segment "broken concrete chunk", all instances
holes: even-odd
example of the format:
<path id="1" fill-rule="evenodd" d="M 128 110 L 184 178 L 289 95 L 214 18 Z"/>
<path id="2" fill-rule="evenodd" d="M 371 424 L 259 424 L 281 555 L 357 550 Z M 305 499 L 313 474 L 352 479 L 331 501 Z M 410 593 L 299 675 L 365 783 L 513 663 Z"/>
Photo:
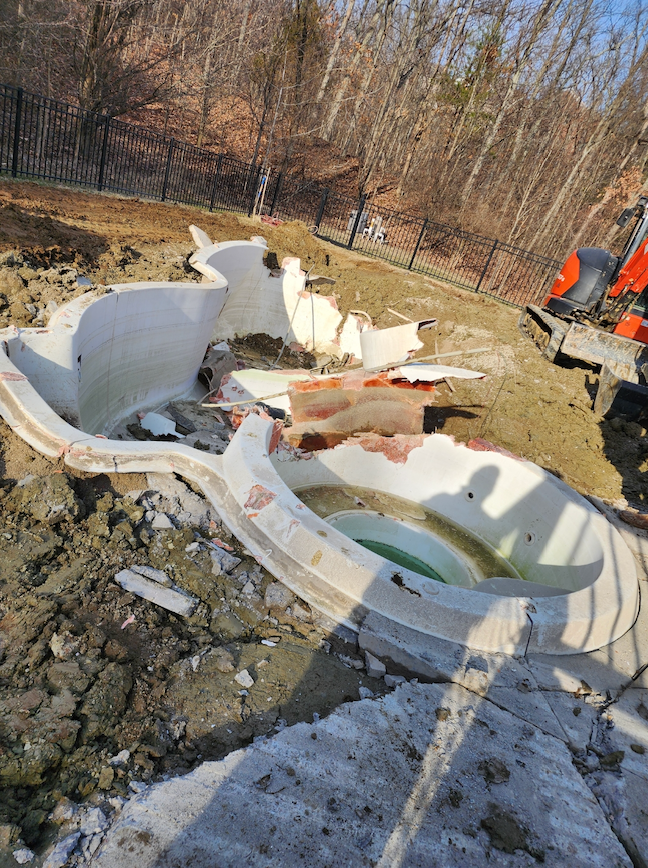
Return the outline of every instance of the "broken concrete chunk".
<path id="1" fill-rule="evenodd" d="M 241 563 L 241 559 L 234 556 L 214 545 L 210 553 L 213 563 L 213 567 L 212 572 L 216 575 L 218 575 L 222 572 L 229 572 Z M 214 569 L 218 565 L 218 570 Z"/>
<path id="2" fill-rule="evenodd" d="M 274 582 L 267 586 L 265 594 L 265 606 L 270 609 L 275 608 L 284 610 L 294 602 L 296 596 L 284 585 L 278 582 Z"/>
<path id="3" fill-rule="evenodd" d="M 120 766 L 126 764 L 130 758 L 130 750 L 124 749 L 117 754 L 109 759 L 108 761 L 111 766 Z"/>
<path id="4" fill-rule="evenodd" d="M 191 517 L 187 523 L 196 525 L 200 527 L 209 527 L 212 516 L 211 504 L 202 497 L 194 493 L 179 479 L 172 474 L 154 473 L 147 473 L 147 482 L 149 487 L 158 493 L 157 500 L 154 494 L 150 499 L 152 504 L 158 503 L 161 495 L 169 500 L 175 498 L 183 511 L 189 513 Z"/>
<path id="5" fill-rule="evenodd" d="M 81 821 L 79 829 L 83 836 L 87 836 L 96 834 L 105 831 L 110 824 L 103 812 L 99 807 L 95 807 L 86 814 Z"/>
<path id="6" fill-rule="evenodd" d="M 403 676 L 397 676 L 386 674 L 384 676 L 384 680 L 387 687 L 394 688 L 401 684 L 406 683 L 407 679 Z"/>
<path id="7" fill-rule="evenodd" d="M 379 678 L 385 677 L 386 672 L 386 668 L 384 664 L 370 653 L 366 650 L 365 655 L 365 664 L 368 677 Z"/>
<path id="8" fill-rule="evenodd" d="M 43 868 L 62 868 L 67 862 L 77 844 L 81 836 L 81 832 L 74 832 L 57 843 L 53 850 L 45 860 L 43 864 Z"/>
<path id="9" fill-rule="evenodd" d="M 250 688 L 255 685 L 254 679 L 250 675 L 247 669 L 244 669 L 235 676 L 234 675 L 234 680 L 244 688 Z"/>
<path id="10" fill-rule="evenodd" d="M 199 600 L 171 588 L 167 588 L 130 570 L 122 570 L 115 577 L 115 581 L 123 588 L 168 610 L 185 617 L 191 616 L 197 607 Z"/>
<path id="11" fill-rule="evenodd" d="M 166 514 L 157 512 L 151 523 L 152 528 L 157 530 L 161 530 L 174 529 L 174 525 L 170 519 Z"/>
<path id="12" fill-rule="evenodd" d="M 171 587 L 173 583 L 171 579 L 164 571 L 148 566 L 140 566 L 136 565 L 130 567 L 131 571 L 150 579 L 165 587 Z"/>

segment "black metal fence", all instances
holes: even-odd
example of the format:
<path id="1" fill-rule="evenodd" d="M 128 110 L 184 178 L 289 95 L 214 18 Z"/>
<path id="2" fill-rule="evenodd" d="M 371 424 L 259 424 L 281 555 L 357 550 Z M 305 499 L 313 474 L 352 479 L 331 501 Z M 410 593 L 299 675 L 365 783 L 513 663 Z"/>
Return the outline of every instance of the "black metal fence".
<path id="1" fill-rule="evenodd" d="M 276 216 L 281 219 L 300 219 L 322 238 L 394 264 L 517 305 L 540 302 L 551 286 L 561 263 L 500 241 L 376 205 L 363 196 L 356 200 L 289 174 L 275 173 L 222 154 L 217 154 L 151 131 L 10 86 L 0 84 L 0 171 L 17 178 L 34 178 L 207 208 Z"/>

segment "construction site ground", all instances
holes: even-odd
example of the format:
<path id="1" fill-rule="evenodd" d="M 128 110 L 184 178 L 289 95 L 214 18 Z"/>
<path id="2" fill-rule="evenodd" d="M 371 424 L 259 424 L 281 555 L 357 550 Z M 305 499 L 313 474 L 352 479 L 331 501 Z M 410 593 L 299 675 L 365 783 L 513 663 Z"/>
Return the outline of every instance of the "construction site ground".
<path id="1" fill-rule="evenodd" d="M 165 492 L 163 482 L 142 476 L 93 476 L 74 472 L 34 451 L 0 421 L 0 867 L 15 865 L 17 848 L 33 848 L 37 865 L 54 843 L 80 827 L 74 804 L 82 801 L 110 813 L 141 785 L 186 772 L 292 724 L 322 718 L 343 703 L 386 692 L 385 683 L 362 669 L 364 658 L 350 637 L 340 636 L 299 601 L 282 597 L 272 577 L 262 571 L 214 517 L 147 536 L 134 532 L 142 518 L 133 492 L 150 492 L 150 508 L 166 514 L 186 515 L 187 487 Z M 194 249 L 187 227 L 194 222 L 218 242 L 262 234 L 277 257 L 299 256 L 303 267 L 335 278 L 334 294 L 341 312 L 364 310 L 381 329 L 403 322 L 391 309 L 413 320 L 435 317 L 439 325 L 420 334 L 425 344 L 418 356 L 486 348 L 487 352 L 450 359 L 446 363 L 486 372 L 488 378 L 440 384 L 427 424 L 461 442 L 480 437 L 544 467 L 583 494 L 619 507 L 648 511 L 648 433 L 640 421 L 598 419 L 590 409 L 598 375 L 586 366 L 550 364 L 518 329 L 519 309 L 323 242 L 298 222 L 271 227 L 246 217 L 3 179 L 0 183 L 0 327 L 41 324 L 52 309 L 87 290 L 76 282 L 80 274 L 95 284 L 200 279 L 186 261 Z M 581 761 L 577 777 L 596 773 L 603 759 L 614 752 L 606 739 L 605 686 L 576 690 L 580 679 L 543 688 L 538 671 L 526 670 L 500 688 L 521 695 L 540 689 L 578 699 L 555 714 L 591 723 L 573 738 L 561 762 Z M 469 840 L 482 836 L 497 865 L 556 864 L 529 823 L 487 800 Z M 124 592 L 114 583 L 114 573 L 134 563 L 170 569 L 176 583 L 199 596 L 205 605 L 188 623 Z M 218 577 L 219 603 L 201 578 L 200 557 L 184 553 L 198 534 L 225 542 L 241 562 Z M 266 679 L 268 698 L 242 696 L 231 676 L 245 667 Z M 614 671 L 614 690 L 635 671 L 642 650 L 637 646 L 619 671 L 601 657 L 600 672 Z M 470 701 L 455 691 L 445 702 L 441 694 L 430 694 L 442 722 Z M 489 789 L 510 779 L 490 756 L 483 757 L 481 776 Z M 610 822 L 634 864 L 639 865 L 636 839 Z M 62 516 L 50 524 L 46 504 L 57 499 L 67 504 Z M 248 356 L 268 356 L 267 340 L 247 341 Z M 463 797 L 451 789 L 442 804 L 457 807 Z M 619 772 L 619 756 L 600 767 L 613 776 Z M 251 580 L 256 608 L 240 589 Z M 627 864 L 624 850 L 616 851 L 609 864 Z M 591 829 L 600 820 L 588 794 Z M 449 676 L 471 697 L 469 680 Z M 539 762 L 548 764 L 552 746 L 543 745 Z M 600 732 L 597 750 L 587 753 L 594 731 Z M 122 763 L 110 761 L 123 750 L 129 753 Z M 413 702 L 423 704 L 425 695 L 413 691 Z M 574 865 L 600 864 L 573 857 Z M 509 726 L 502 717 L 491 729 Z M 107 855 L 105 865 L 123 864 Z M 368 802 L 362 823 L 374 809 Z M 534 722 L 528 709 L 520 717 Z M 288 356 L 291 367 L 302 360 Z"/>

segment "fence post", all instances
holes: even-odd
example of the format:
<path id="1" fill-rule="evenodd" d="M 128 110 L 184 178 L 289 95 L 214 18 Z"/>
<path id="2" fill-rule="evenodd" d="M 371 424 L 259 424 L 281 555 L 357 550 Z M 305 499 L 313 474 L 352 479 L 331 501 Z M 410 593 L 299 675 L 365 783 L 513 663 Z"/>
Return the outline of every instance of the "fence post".
<path id="1" fill-rule="evenodd" d="M 210 199 L 209 212 L 213 211 L 217 189 L 220 178 L 222 164 L 223 158 L 223 154 L 219 152 L 218 156 L 216 170 L 212 187 Z"/>
<path id="2" fill-rule="evenodd" d="M 367 198 L 365 194 L 362 194 L 359 200 L 358 209 L 354 223 L 351 231 L 351 235 L 348 244 L 348 249 L 352 249 L 360 221 L 361 221 L 365 203 Z"/>
<path id="3" fill-rule="evenodd" d="M 475 288 L 475 292 L 479 291 L 481 285 L 496 249 L 498 245 L 498 241 L 497 238 L 494 242 L 487 258 L 487 260 L 481 274 L 478 282 Z"/>
<path id="4" fill-rule="evenodd" d="M 12 158 L 12 177 L 16 178 L 18 170 L 18 152 L 20 136 L 20 126 L 22 110 L 23 94 L 23 89 L 19 87 L 17 91 L 16 108 L 16 112 L 14 124 L 13 149 Z"/>
<path id="5" fill-rule="evenodd" d="M 419 248 L 424 236 L 428 224 L 428 220 L 429 219 L 425 218 L 419 235 L 410 261 L 408 266 L 408 270 L 411 270 L 416 256 L 418 252 Z"/>
<path id="6" fill-rule="evenodd" d="M 281 189 L 283 182 L 284 177 L 284 173 L 280 171 L 278 177 L 273 196 L 269 211 L 271 217 L 275 212 L 275 207 L 278 200 Z"/>
<path id="7" fill-rule="evenodd" d="M 107 115 L 104 120 L 104 130 L 100 162 L 98 182 L 98 190 L 102 192 L 104 185 L 104 180 L 107 150 L 108 146 L 108 138 L 111 118 Z"/>
<path id="8" fill-rule="evenodd" d="M 322 193 L 317 214 L 315 222 L 315 226 L 319 229 L 324 213 L 325 208 L 327 200 L 329 196 L 330 190 L 329 188 L 325 188 Z"/>
<path id="9" fill-rule="evenodd" d="M 250 197 L 247 216 L 251 217 L 253 213 L 255 205 L 256 197 L 259 190 L 259 186 L 260 174 L 262 170 L 262 167 L 257 167 L 254 174 L 254 180 L 251 186 L 251 195 Z"/>
<path id="10" fill-rule="evenodd" d="M 161 198 L 162 203 L 166 200 L 169 179 L 175 144 L 175 139 L 171 138 L 169 145 L 167 162 Z"/>

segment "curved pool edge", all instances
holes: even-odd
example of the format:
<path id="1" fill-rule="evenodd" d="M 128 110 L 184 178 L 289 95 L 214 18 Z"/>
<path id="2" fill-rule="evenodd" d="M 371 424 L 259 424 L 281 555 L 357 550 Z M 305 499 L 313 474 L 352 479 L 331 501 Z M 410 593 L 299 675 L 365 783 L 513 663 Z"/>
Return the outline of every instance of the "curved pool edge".
<path id="1" fill-rule="evenodd" d="M 95 437 L 69 425 L 52 410 L 4 353 L 0 353 L 0 413 L 17 434 L 45 455 L 62 458 L 69 467 L 94 473 L 151 472 L 176 473 L 198 484 L 227 526 L 265 568 L 312 606 L 356 631 L 370 610 L 430 637 L 450 640 L 477 650 L 518 655 L 531 651 L 554 654 L 574 654 L 597 649 L 623 635 L 633 624 L 638 612 L 639 594 L 634 558 L 616 530 L 587 502 L 569 488 L 570 496 L 580 499 L 600 519 L 603 542 L 615 564 L 589 588 L 560 597 L 536 599 L 498 597 L 443 585 L 432 598 L 422 598 L 403 590 L 390 581 L 390 564 L 338 533 L 304 506 L 276 471 L 267 452 L 273 424 L 253 414 L 246 418 L 222 456 L 212 456 L 180 444 L 118 441 Z"/>

